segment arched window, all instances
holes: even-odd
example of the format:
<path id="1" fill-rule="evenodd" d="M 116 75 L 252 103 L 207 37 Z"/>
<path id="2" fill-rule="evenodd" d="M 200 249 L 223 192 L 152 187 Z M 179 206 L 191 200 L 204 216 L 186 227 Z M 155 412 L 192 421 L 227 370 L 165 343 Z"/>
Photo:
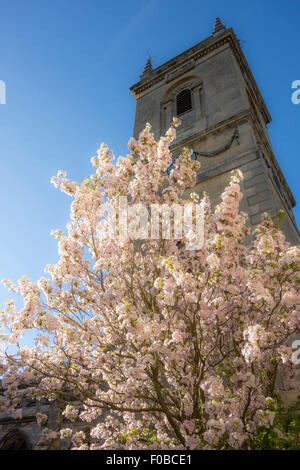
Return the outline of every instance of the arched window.
<path id="1" fill-rule="evenodd" d="M 177 96 L 176 100 L 176 104 L 177 116 L 178 116 L 192 109 L 192 105 L 191 92 L 189 89 L 183 89 Z"/>
<path id="2" fill-rule="evenodd" d="M 30 444 L 22 433 L 17 429 L 10 431 L 0 442 L 0 450 L 30 450 L 31 448 Z"/>

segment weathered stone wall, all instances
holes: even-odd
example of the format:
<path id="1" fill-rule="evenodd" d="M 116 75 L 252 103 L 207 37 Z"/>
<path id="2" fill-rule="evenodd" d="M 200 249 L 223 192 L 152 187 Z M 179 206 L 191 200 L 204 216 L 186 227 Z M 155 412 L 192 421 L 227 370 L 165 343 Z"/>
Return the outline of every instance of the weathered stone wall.
<path id="1" fill-rule="evenodd" d="M 45 448 L 45 446 L 39 444 L 42 428 L 37 424 L 36 417 L 36 413 L 46 413 L 49 417 L 47 425 L 50 429 L 55 429 L 56 427 L 58 415 L 58 408 L 56 403 L 42 402 L 33 402 L 27 401 L 24 405 L 24 412 L 21 419 L 14 419 L 3 413 L 0 414 L 0 446 L 3 439 L 10 433 L 17 430 L 19 431 L 25 440 L 28 449 L 32 449 Z"/>

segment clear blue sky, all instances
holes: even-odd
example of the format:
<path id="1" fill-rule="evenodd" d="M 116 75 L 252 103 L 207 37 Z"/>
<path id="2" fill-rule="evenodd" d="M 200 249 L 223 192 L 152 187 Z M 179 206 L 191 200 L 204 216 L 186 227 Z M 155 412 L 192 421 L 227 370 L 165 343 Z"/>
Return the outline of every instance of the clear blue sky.
<path id="1" fill-rule="evenodd" d="M 36 280 L 44 274 L 44 266 L 57 260 L 56 240 L 50 236 L 51 229 L 64 228 L 68 220 L 70 199 L 50 185 L 50 178 L 60 169 L 66 170 L 72 179 L 80 180 L 92 173 L 90 159 L 102 141 L 108 143 L 116 153 L 126 154 L 128 140 L 132 133 L 135 107 L 135 99 L 127 89 L 138 80 L 150 52 L 155 67 L 202 40 L 211 34 L 216 16 L 220 16 L 225 25 L 234 28 L 273 118 L 269 128 L 275 154 L 299 205 L 295 212 L 299 225 L 300 221 L 299 147 L 300 107 L 291 103 L 291 82 L 300 78 L 299 47 L 300 0 L 211 0 L 126 0 L 0 0 L 0 79 L 7 83 L 7 104 L 0 106 L 0 194 L 1 216 L 0 243 L 0 279 L 9 278 L 15 281 L 25 274 Z M 0 307 L 11 295 L 0 285 Z"/>

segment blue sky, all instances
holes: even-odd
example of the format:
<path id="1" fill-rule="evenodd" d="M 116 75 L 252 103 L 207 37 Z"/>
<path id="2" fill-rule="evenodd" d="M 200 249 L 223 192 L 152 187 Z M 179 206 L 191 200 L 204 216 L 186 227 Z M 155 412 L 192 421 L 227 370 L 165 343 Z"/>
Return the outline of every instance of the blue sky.
<path id="1" fill-rule="evenodd" d="M 0 79 L 5 81 L 7 89 L 7 103 L 0 106 L 0 195 L 1 217 L 0 242 L 0 279 L 17 280 L 25 274 L 36 280 L 43 275 L 45 265 L 58 259 L 55 239 L 50 236 L 51 229 L 64 228 L 68 220 L 70 199 L 50 185 L 50 179 L 59 169 L 66 170 L 72 179 L 81 180 L 92 173 L 90 161 L 100 143 L 104 141 L 118 154 L 126 154 L 128 140 L 132 133 L 135 108 L 135 100 L 128 88 L 136 82 L 150 53 L 155 67 L 202 40 L 211 34 L 216 16 L 220 16 L 225 26 L 234 28 L 261 91 L 273 118 L 269 128 L 275 154 L 299 205 L 294 212 L 300 224 L 300 196 L 298 143 L 299 139 L 300 105 L 291 104 L 291 83 L 300 78 L 299 47 L 299 24 L 300 0 L 214 0 L 210 2 L 199 0 L 115 0 L 110 2 L 99 0 L 0 0 Z M 0 307 L 11 295 L 0 285 Z"/>

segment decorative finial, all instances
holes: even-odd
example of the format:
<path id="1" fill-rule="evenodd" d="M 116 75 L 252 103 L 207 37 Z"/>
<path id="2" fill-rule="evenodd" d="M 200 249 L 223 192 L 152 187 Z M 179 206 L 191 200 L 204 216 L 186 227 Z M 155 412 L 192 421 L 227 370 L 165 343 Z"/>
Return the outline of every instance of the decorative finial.
<path id="1" fill-rule="evenodd" d="M 152 72 L 153 71 L 152 66 L 151 58 L 149 55 L 149 57 L 146 64 L 143 72 L 141 76 L 139 77 L 142 79 L 148 77 Z"/>
<path id="2" fill-rule="evenodd" d="M 219 17 L 217 17 L 215 21 L 213 35 L 217 34 L 226 30 L 226 28 L 221 21 Z"/>

